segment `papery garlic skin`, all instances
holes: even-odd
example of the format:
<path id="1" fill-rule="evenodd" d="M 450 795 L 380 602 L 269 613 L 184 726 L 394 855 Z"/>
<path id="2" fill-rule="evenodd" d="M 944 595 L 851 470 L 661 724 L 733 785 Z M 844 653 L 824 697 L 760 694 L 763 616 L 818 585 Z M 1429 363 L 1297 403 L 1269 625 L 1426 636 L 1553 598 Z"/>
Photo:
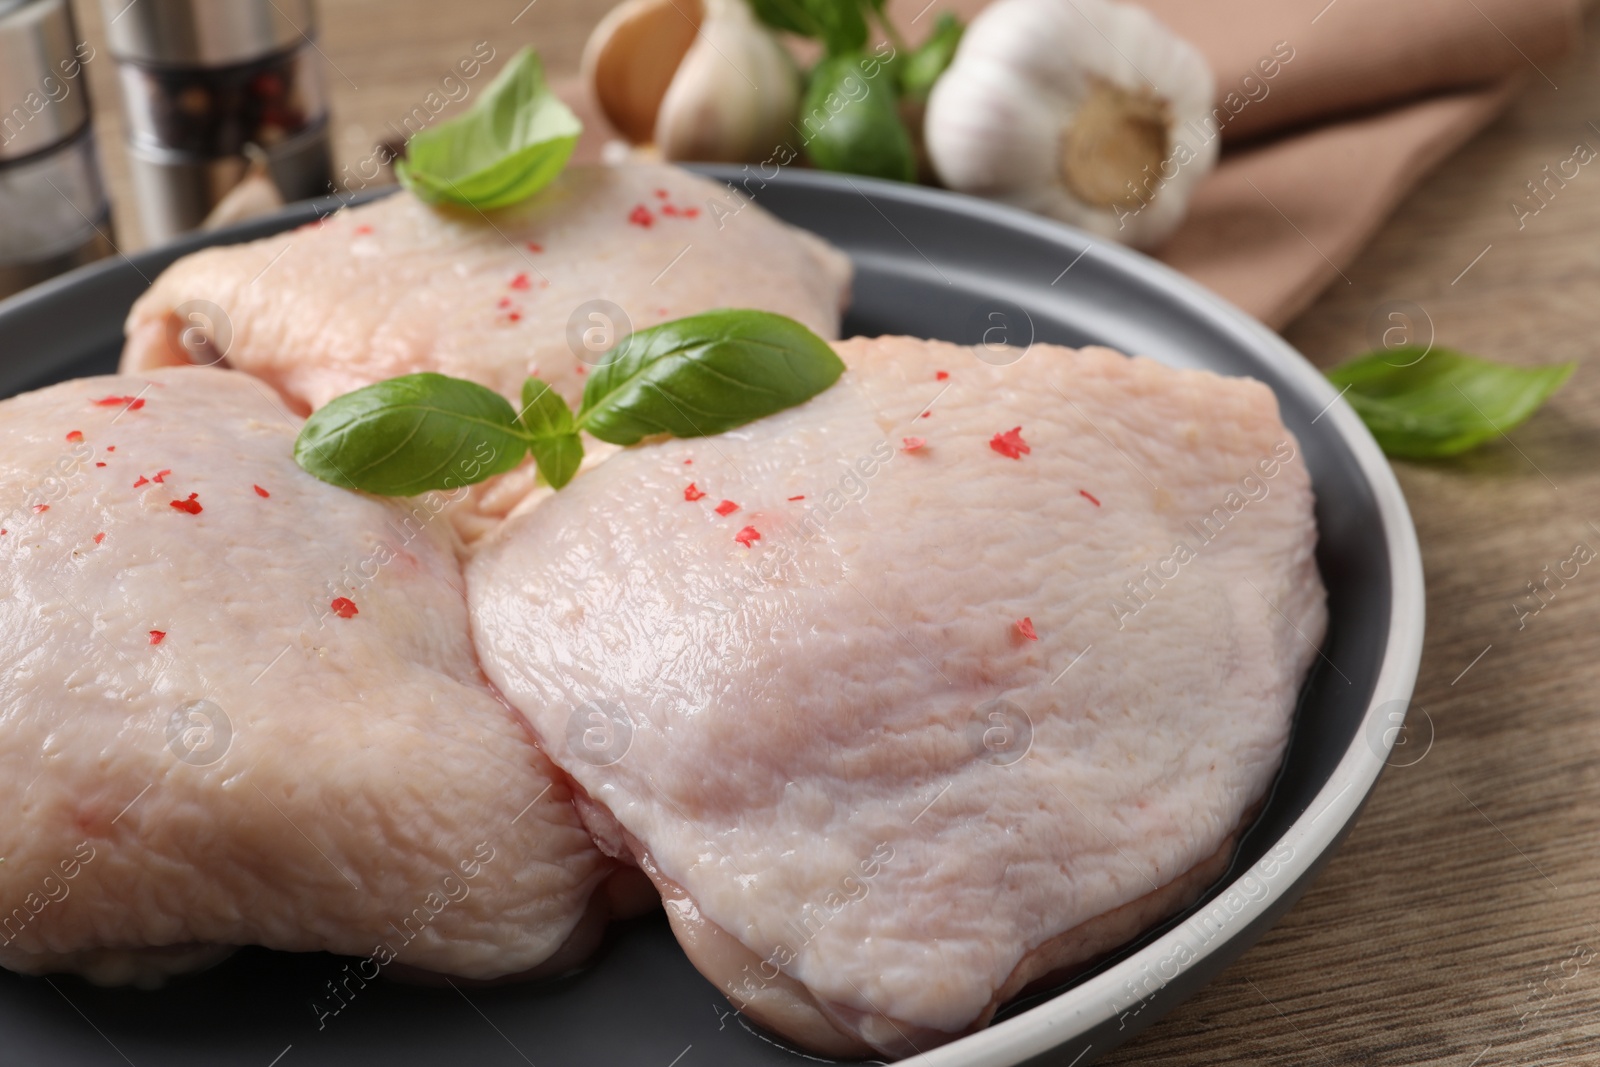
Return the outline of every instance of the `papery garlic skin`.
<path id="1" fill-rule="evenodd" d="M 662 101 L 655 129 L 655 141 L 665 159 L 737 162 L 756 161 L 768 157 L 784 140 L 798 107 L 801 84 L 796 64 L 771 31 L 757 21 L 746 0 L 702 0 L 707 12 L 697 39 L 684 57 Z"/>
<path id="2" fill-rule="evenodd" d="M 1211 114 L 1215 81 L 1202 55 L 1141 8 L 1105 0 L 999 0 L 973 19 L 953 60 L 930 94 L 924 129 L 929 156 L 942 182 L 951 189 L 996 199 L 1065 221 L 1105 238 L 1146 249 L 1160 243 L 1181 224 L 1192 190 L 1216 164 L 1220 140 Z"/>
<path id="3" fill-rule="evenodd" d="M 665 160 L 680 161 L 754 162 L 766 158 L 783 143 L 798 106 L 802 82 L 795 62 L 773 33 L 756 19 L 746 0 L 629 0 L 602 20 L 585 49 L 584 69 L 603 111 L 619 131 L 637 143 L 649 136 Z M 682 31 L 693 25 L 692 41 Z"/>

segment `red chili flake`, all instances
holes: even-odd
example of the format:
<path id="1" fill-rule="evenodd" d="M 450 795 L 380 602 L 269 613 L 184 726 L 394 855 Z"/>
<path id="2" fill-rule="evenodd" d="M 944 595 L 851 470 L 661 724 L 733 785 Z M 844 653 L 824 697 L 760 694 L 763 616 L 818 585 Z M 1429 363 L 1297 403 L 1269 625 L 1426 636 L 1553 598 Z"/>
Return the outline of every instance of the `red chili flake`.
<path id="1" fill-rule="evenodd" d="M 96 461 L 95 466 L 98 468 L 104 468 L 107 464 L 103 461 Z"/>
<path id="2" fill-rule="evenodd" d="M 348 598 L 338 597 L 330 601 L 330 608 L 339 618 L 348 619 L 360 613 L 354 602 Z"/>
<path id="3" fill-rule="evenodd" d="M 161 644 L 164 639 L 167 635 L 166 632 L 158 630 L 148 630 L 149 644 L 154 646 Z"/>
<path id="4" fill-rule="evenodd" d="M 141 475 L 137 481 L 133 485 L 134 488 L 138 488 L 150 483 L 149 479 Z"/>
<path id="5" fill-rule="evenodd" d="M 171 469 L 163 469 L 156 474 L 153 478 L 152 481 L 157 484 L 163 484 L 165 476 L 172 473 Z"/>
<path id="6" fill-rule="evenodd" d="M 1101 502 L 1096 497 L 1084 490 L 1079 490 L 1080 495 L 1092 503 L 1095 507 L 1101 507 Z"/>
<path id="7" fill-rule="evenodd" d="M 111 446 L 107 446 L 106 451 L 109 452 L 116 452 L 116 446 L 112 445 Z"/>
<path id="8" fill-rule="evenodd" d="M 191 493 L 187 499 L 170 501 L 168 506 L 192 515 L 201 513 L 203 509 L 197 500 L 197 493 Z"/>
<path id="9" fill-rule="evenodd" d="M 1038 637 L 1034 628 L 1031 617 L 1023 617 L 1015 623 L 1016 629 L 1023 638 L 1033 641 L 1037 641 Z"/>
<path id="10" fill-rule="evenodd" d="M 508 297 L 502 297 L 497 303 L 497 307 L 503 309 L 508 308 L 512 306 L 512 300 Z"/>
<path id="11" fill-rule="evenodd" d="M 531 241 L 526 243 L 526 246 L 529 251 L 536 253 L 542 253 L 544 250 L 542 245 Z"/>
<path id="12" fill-rule="evenodd" d="M 65 435 L 68 442 L 81 442 L 83 439 L 82 431 L 74 430 Z"/>
<path id="13" fill-rule="evenodd" d="M 648 208 L 644 204 L 639 204 L 632 211 L 628 217 L 629 222 L 644 228 L 650 228 L 655 220 Z"/>
<path id="14" fill-rule="evenodd" d="M 920 417 L 927 418 L 931 417 L 932 412 L 929 410 L 923 412 Z"/>
<path id="15" fill-rule="evenodd" d="M 137 411 L 145 405 L 145 401 L 141 398 L 134 396 L 108 396 L 91 402 L 97 406 L 107 407 L 116 406 L 125 406 L 130 410 Z"/>
<path id="16" fill-rule="evenodd" d="M 695 483 L 691 482 L 684 492 L 684 497 L 686 501 L 691 502 L 697 501 L 707 496 L 703 491 L 699 490 Z"/>
<path id="17" fill-rule="evenodd" d="M 936 372 L 935 378 L 939 381 L 943 381 L 948 379 L 950 375 L 947 371 L 940 370 Z"/>
<path id="18" fill-rule="evenodd" d="M 579 364 L 574 368 L 577 375 L 582 376 L 587 374 L 587 368 L 583 365 Z"/>
<path id="19" fill-rule="evenodd" d="M 903 450 L 909 452 L 918 450 L 924 447 L 927 443 L 925 438 L 913 436 L 914 437 L 906 437 L 902 439 Z"/>
<path id="20" fill-rule="evenodd" d="M 526 273 L 518 273 L 509 283 L 509 287 L 514 290 L 526 290 L 530 288 L 531 284 L 529 277 Z"/>
<path id="21" fill-rule="evenodd" d="M 96 545 L 102 543 L 106 535 L 104 532 L 99 532 L 94 535 L 93 540 Z"/>
<path id="22" fill-rule="evenodd" d="M 665 189 L 659 188 L 655 190 L 655 196 L 660 199 L 665 200 L 669 198 L 669 192 Z"/>
<path id="23" fill-rule="evenodd" d="M 0 527 L 0 536 L 6 535 L 9 531 Z"/>
<path id="24" fill-rule="evenodd" d="M 520 321 L 522 316 L 520 311 L 512 311 L 507 314 L 507 318 L 510 322 L 515 323 Z"/>
<path id="25" fill-rule="evenodd" d="M 679 210 L 676 206 L 669 204 L 663 204 L 660 209 L 662 216 L 675 217 L 679 215 Z"/>
<path id="26" fill-rule="evenodd" d="M 269 498 L 270 494 L 267 490 L 258 485 L 253 485 L 253 489 L 257 495 L 263 498 Z"/>
<path id="27" fill-rule="evenodd" d="M 739 509 L 739 505 L 732 501 L 724 499 L 716 506 L 715 510 L 718 515 L 725 516 L 731 514 Z"/>
<path id="28" fill-rule="evenodd" d="M 698 217 L 700 212 L 698 208 L 692 206 L 682 210 L 683 215 L 688 218 L 692 219 Z"/>
<path id="29" fill-rule="evenodd" d="M 370 235 L 373 231 L 373 227 L 369 225 L 360 225 L 354 229 L 353 233 L 358 236 L 363 235 Z"/>
<path id="30" fill-rule="evenodd" d="M 44 513 L 50 509 L 50 505 L 46 504 L 37 504 L 32 506 L 32 510 L 37 514 Z"/>
<path id="31" fill-rule="evenodd" d="M 746 526 L 735 535 L 735 541 L 748 548 L 756 541 L 761 539 L 761 534 L 752 526 Z"/>
<path id="32" fill-rule="evenodd" d="M 693 460 L 690 458 L 684 460 L 683 463 L 685 465 L 692 465 Z"/>
<path id="33" fill-rule="evenodd" d="M 1031 448 L 1023 439 L 1021 435 L 1021 427 L 1018 426 L 1009 431 L 998 433 L 991 439 L 990 446 L 994 451 L 1008 458 L 1020 459 L 1022 455 L 1031 453 Z"/>
<path id="34" fill-rule="evenodd" d="M 790 502 L 800 501 L 805 499 L 805 495 L 798 495 L 787 498 Z"/>

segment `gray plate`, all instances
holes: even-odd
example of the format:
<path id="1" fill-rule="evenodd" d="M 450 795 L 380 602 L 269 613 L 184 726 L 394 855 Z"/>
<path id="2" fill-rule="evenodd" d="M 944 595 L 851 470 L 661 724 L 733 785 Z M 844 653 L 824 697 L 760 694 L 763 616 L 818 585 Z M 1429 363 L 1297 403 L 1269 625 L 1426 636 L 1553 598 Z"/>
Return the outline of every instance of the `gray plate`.
<path id="1" fill-rule="evenodd" d="M 1274 334 L 1183 278 L 1144 257 L 1014 210 L 915 187 L 795 171 L 769 183 L 732 170 L 710 170 L 748 190 L 767 209 L 834 242 L 852 255 L 858 275 L 845 333 L 904 333 L 966 343 L 1099 343 L 1184 366 L 1255 377 L 1273 386 L 1313 474 L 1321 539 L 1316 557 L 1329 590 L 1330 626 L 1322 656 L 1306 684 L 1285 768 L 1230 873 L 1195 908 L 1141 938 L 1066 988 L 1009 1006 L 991 1029 L 904 1062 L 924 1067 L 1084 1064 L 1170 1010 L 1251 944 L 1304 890 L 1354 820 L 1388 756 L 1415 679 L 1423 628 L 1422 572 L 1412 524 L 1391 470 L 1355 415 L 1316 371 Z M 356 992 L 320 1029 L 312 1005 L 344 963 L 332 956 L 245 950 L 214 970 L 153 992 L 96 989 L 69 977 L 46 981 L 0 973 L 0 1059 L 8 1063 L 146 1065 L 537 1064 L 541 1067 L 724 1067 L 794 1063 L 803 1057 L 751 1028 L 686 961 L 660 917 L 621 925 L 587 971 L 558 982 L 462 993 L 379 982 Z M 0 396 L 65 378 L 113 371 L 128 305 L 171 260 L 205 245 L 252 239 L 312 220 L 318 208 L 300 204 L 277 216 L 76 272 L 0 304 Z"/>

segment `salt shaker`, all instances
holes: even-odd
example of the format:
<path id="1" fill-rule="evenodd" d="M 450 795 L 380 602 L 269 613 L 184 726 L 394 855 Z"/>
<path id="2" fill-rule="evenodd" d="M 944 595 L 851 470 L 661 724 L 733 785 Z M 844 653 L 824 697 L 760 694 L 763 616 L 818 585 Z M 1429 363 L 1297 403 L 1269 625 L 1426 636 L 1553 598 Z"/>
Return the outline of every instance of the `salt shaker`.
<path id="1" fill-rule="evenodd" d="M 95 57 L 94 49 L 77 35 L 67 0 L 0 0 L 0 298 L 110 252 L 110 206 L 98 166 L 87 97 L 85 65 Z"/>
<path id="2" fill-rule="evenodd" d="M 110 50 L 117 64 L 133 189 L 147 240 L 159 243 L 195 227 L 249 171 L 248 145 L 261 149 L 272 178 L 287 201 L 328 193 L 331 187 L 327 101 L 310 0 L 101 0 Z"/>

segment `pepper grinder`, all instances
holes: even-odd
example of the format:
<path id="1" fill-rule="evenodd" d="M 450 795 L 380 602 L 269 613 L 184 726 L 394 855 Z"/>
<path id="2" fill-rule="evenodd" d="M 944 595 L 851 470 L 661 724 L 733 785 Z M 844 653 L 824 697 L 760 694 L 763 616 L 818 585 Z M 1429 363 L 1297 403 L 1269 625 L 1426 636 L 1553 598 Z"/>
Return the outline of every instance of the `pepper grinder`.
<path id="1" fill-rule="evenodd" d="M 76 34 L 67 0 L 0 0 L 0 298 L 109 253 L 109 204 L 98 166 L 83 68 L 95 51 Z"/>
<path id="2" fill-rule="evenodd" d="M 103 0 L 109 48 L 117 63 L 133 189 L 147 240 L 160 243 L 196 227 L 250 169 L 247 145 L 261 149 L 271 177 L 286 201 L 326 194 L 331 188 L 327 101 L 320 58 L 313 42 L 316 27 L 310 0 Z"/>

